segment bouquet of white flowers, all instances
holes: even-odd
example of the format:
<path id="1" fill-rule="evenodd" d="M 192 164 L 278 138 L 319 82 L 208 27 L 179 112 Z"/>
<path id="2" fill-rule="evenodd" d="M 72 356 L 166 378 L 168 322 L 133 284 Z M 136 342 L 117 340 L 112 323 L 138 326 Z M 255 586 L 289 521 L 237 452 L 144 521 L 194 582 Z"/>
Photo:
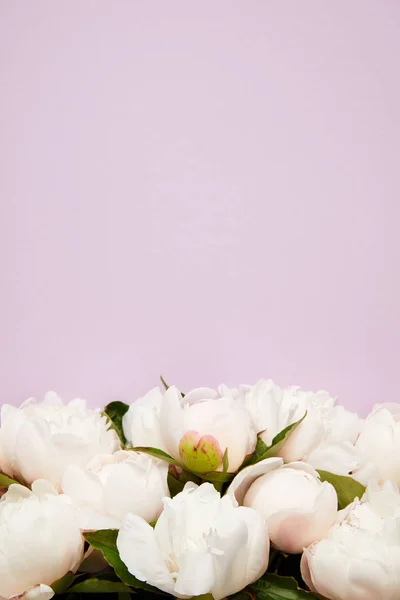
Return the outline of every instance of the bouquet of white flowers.
<path id="1" fill-rule="evenodd" d="M 266 379 L 253 386 L 198 388 L 184 395 L 175 387 L 156 388 L 130 405 L 117 401 L 100 410 L 89 409 L 81 398 L 66 404 L 52 391 L 40 402 L 30 398 L 18 408 L 5 404 L 0 411 L 0 599 L 48 600 L 54 595 L 74 600 L 108 593 L 121 600 L 132 597 L 156 600 L 162 597 L 249 600 L 311 600 L 322 597 L 333 600 L 400 600 L 400 404 L 377 404 L 365 420 L 337 405 L 326 392 L 306 392 L 296 387 L 283 389 Z"/>

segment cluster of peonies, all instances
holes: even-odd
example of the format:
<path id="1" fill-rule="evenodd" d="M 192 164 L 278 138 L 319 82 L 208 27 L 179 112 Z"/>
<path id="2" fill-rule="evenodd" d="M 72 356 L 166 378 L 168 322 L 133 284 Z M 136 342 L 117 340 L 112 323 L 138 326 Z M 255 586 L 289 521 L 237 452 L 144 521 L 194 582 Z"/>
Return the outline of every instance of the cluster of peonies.
<path id="1" fill-rule="evenodd" d="M 19 407 L 2 405 L 0 438 L 0 599 L 45 600 L 62 593 L 135 592 L 166 593 L 179 598 L 209 595 L 218 600 L 234 595 L 249 586 L 250 595 L 262 598 L 325 598 L 333 600 L 400 600 L 400 404 L 377 404 L 365 420 L 339 406 L 326 392 L 306 392 L 296 387 L 282 389 L 269 380 L 262 380 L 253 386 L 200 388 L 183 395 L 177 388 L 154 389 L 130 405 L 112 401 L 103 411 L 89 409 L 81 398 L 66 404 L 52 391 L 40 403 L 31 398 Z"/>

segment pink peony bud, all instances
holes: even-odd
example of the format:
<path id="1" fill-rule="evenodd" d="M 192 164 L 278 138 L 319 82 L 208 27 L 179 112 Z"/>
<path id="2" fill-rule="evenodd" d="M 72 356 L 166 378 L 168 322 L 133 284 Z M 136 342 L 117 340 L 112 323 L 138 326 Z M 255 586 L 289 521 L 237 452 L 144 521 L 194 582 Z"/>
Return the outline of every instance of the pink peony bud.
<path id="1" fill-rule="evenodd" d="M 214 471 L 222 464 L 223 454 L 217 439 L 210 435 L 201 436 L 197 431 L 189 431 L 180 439 L 179 450 L 179 454 L 183 464 L 188 470 L 200 473 L 204 473 Z"/>

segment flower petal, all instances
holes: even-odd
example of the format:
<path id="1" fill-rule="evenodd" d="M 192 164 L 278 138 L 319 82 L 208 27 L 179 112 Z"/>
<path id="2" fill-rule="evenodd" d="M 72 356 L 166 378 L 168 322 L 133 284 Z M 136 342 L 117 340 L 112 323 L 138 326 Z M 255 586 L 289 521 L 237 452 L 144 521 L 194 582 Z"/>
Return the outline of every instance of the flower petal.
<path id="1" fill-rule="evenodd" d="M 228 489 L 227 494 L 235 499 L 241 505 L 245 496 L 252 483 L 260 476 L 280 467 L 283 465 L 283 458 L 273 457 L 262 460 L 254 465 L 251 465 L 241 470 L 232 481 Z"/>
<path id="2" fill-rule="evenodd" d="M 174 580 L 166 565 L 157 543 L 153 528 L 145 521 L 136 515 L 128 514 L 123 521 L 122 525 L 117 538 L 117 546 L 121 559 L 127 567 L 129 572 L 141 581 L 145 581 L 166 592 L 174 594 Z"/>

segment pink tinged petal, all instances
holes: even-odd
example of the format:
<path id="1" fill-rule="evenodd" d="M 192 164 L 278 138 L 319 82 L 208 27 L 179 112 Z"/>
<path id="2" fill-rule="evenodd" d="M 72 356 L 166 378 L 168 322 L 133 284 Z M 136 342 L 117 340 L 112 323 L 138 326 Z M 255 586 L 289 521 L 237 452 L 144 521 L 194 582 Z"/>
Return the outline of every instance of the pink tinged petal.
<path id="1" fill-rule="evenodd" d="M 335 490 L 331 484 L 325 482 L 321 484 L 320 491 L 311 510 L 291 509 L 281 511 L 274 514 L 268 518 L 268 529 L 271 541 L 275 547 L 284 552 L 296 554 L 301 553 L 303 548 L 307 547 L 314 542 L 318 541 L 325 537 L 335 522 L 337 517 L 337 495 Z"/>
<path id="2" fill-rule="evenodd" d="M 187 597 L 197 596 L 210 593 L 213 588 L 215 581 L 215 574 L 213 562 L 213 558 L 208 549 L 206 548 L 197 550 L 185 552 L 179 559 L 179 572 L 178 572 L 174 592 L 176 596 Z"/>
<path id="3" fill-rule="evenodd" d="M 309 549 L 304 549 L 303 553 L 301 558 L 300 565 L 301 574 L 302 578 L 311 592 L 315 593 L 317 591 L 314 587 L 312 582 L 310 569 L 309 562 L 309 556 L 311 556 Z"/>
<path id="4" fill-rule="evenodd" d="M 188 431 L 181 439 L 179 445 L 179 452 L 180 458 L 184 466 L 189 470 L 200 473 L 204 473 L 214 471 L 222 464 L 223 457 L 223 453 L 220 447 L 217 439 L 210 435 L 201 436 L 197 431 Z"/>
<path id="5" fill-rule="evenodd" d="M 48 586 L 43 584 L 39 584 L 30 588 L 26 591 L 20 596 L 20 600 L 50 600 L 54 596 L 54 592 L 52 588 Z"/>
<path id="6" fill-rule="evenodd" d="M 179 444 L 181 439 L 185 432 L 184 425 L 184 415 L 181 403 L 182 399 L 180 392 L 175 387 L 171 387 L 164 393 L 160 411 L 160 424 L 161 434 L 167 450 L 175 459 L 179 459 Z"/>
<path id="7" fill-rule="evenodd" d="M 117 546 L 121 559 L 127 567 L 129 572 L 141 581 L 144 581 L 168 593 L 174 594 L 174 579 L 172 574 L 168 569 L 157 543 L 153 528 L 145 521 L 141 518 L 133 514 L 129 514 L 125 517 L 117 538 Z"/>
<path id="8" fill-rule="evenodd" d="M 241 505 L 248 490 L 252 484 L 258 477 L 282 466 L 283 462 L 282 458 L 272 457 L 264 460 L 243 469 L 236 475 L 228 489 L 228 495 L 236 499 L 236 500 Z"/>

